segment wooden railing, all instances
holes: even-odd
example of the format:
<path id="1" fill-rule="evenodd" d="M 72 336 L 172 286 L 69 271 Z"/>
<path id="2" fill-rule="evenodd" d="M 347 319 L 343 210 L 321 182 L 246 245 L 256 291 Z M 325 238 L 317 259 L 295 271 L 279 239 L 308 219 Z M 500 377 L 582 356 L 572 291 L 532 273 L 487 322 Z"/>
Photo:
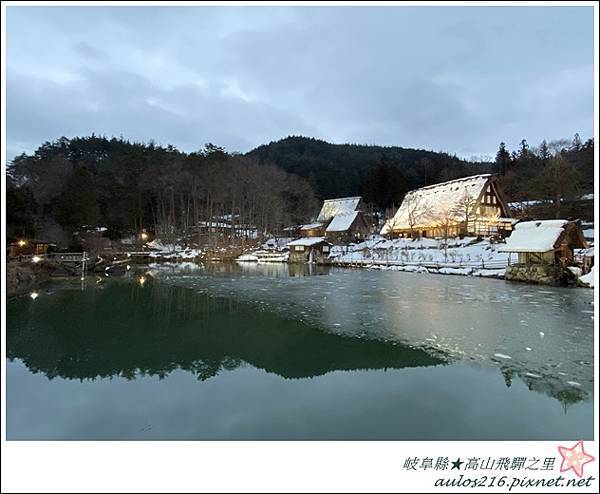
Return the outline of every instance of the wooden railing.
<path id="1" fill-rule="evenodd" d="M 50 260 L 58 262 L 76 262 L 89 261 L 90 258 L 87 252 L 61 252 L 59 253 L 33 254 L 11 256 L 7 257 L 7 261 L 20 262 L 40 262 Z"/>

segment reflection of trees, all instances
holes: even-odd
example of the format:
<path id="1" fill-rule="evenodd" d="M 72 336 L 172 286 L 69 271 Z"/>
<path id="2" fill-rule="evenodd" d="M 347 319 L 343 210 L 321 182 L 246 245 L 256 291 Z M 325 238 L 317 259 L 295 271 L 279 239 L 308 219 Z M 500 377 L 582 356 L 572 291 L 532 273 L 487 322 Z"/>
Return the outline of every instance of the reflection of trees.
<path id="1" fill-rule="evenodd" d="M 132 379 L 139 375 L 153 375 L 161 378 L 177 368 L 190 371 L 203 381 L 225 370 L 235 369 L 244 362 L 287 378 L 311 377 L 338 370 L 398 368 L 437 365 L 443 361 L 422 351 L 383 343 L 333 335 L 296 321 L 283 319 L 275 315 L 229 299 L 214 298 L 177 287 L 147 282 L 142 286 L 114 281 L 101 290 L 62 291 L 49 295 L 44 294 L 34 301 L 27 299 L 14 301 L 9 307 L 7 331 L 7 356 L 12 359 L 19 358 L 34 372 L 41 372 L 50 378 L 57 377 L 83 379 L 117 376 Z"/>
<path id="2" fill-rule="evenodd" d="M 503 366 L 500 370 L 504 378 L 507 387 L 511 387 L 514 377 L 518 376 L 525 384 L 530 391 L 535 391 L 545 394 L 558 400 L 563 406 L 565 413 L 571 405 L 587 399 L 589 394 L 584 390 L 562 383 L 559 379 L 549 376 L 534 377 L 528 376 L 525 371 L 521 372 L 514 368 L 507 366 Z"/>

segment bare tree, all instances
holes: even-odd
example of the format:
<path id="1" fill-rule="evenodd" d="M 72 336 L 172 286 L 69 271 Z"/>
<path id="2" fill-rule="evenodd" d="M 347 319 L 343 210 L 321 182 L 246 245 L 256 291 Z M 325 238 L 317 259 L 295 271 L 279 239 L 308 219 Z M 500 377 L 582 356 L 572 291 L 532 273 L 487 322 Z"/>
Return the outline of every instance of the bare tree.
<path id="1" fill-rule="evenodd" d="M 464 232 L 466 235 L 469 231 L 469 223 L 477 219 L 477 213 L 476 208 L 478 199 L 468 192 L 468 188 L 465 188 L 463 193 L 457 201 L 451 211 L 455 217 L 464 221 Z"/>
<path id="2" fill-rule="evenodd" d="M 456 217 L 456 213 L 453 206 L 441 207 L 437 209 L 435 213 L 430 215 L 431 220 L 441 232 L 442 234 L 444 249 L 444 262 L 447 263 L 448 251 L 448 241 L 450 237 L 450 233 L 457 222 Z"/>
<path id="3" fill-rule="evenodd" d="M 411 193 L 406 196 L 402 206 L 406 207 L 407 222 L 408 222 L 411 239 L 415 237 L 414 232 L 415 228 L 422 220 L 427 218 L 430 214 L 430 208 L 426 206 L 421 195 L 415 193 Z"/>

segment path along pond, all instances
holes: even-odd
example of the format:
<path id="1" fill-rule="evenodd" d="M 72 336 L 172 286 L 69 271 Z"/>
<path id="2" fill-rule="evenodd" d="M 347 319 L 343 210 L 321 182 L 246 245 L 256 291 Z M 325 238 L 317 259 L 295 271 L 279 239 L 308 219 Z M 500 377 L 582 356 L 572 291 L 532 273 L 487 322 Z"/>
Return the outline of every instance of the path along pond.
<path id="1" fill-rule="evenodd" d="M 594 315 L 593 290 L 543 287 L 476 278 L 290 265 L 245 263 L 231 264 L 157 266 L 119 278 L 89 278 L 83 283 L 52 283 L 38 290 L 36 298 L 24 297 L 7 302 L 7 439 L 203 439 L 542 440 L 593 439 L 593 379 Z"/>

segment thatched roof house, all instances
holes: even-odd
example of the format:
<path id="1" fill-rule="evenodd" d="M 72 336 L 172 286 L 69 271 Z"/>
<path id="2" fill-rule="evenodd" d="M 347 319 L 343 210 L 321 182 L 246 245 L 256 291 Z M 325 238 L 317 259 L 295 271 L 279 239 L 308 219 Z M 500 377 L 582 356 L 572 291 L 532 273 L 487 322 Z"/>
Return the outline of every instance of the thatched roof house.
<path id="1" fill-rule="evenodd" d="M 415 236 L 433 237 L 438 236 L 452 236 L 462 234 L 486 235 L 511 229 L 513 221 L 509 216 L 508 208 L 498 187 L 494 176 L 490 174 L 483 174 L 458 179 L 417 189 L 407 193 L 400 207 L 392 219 L 387 221 L 381 232 L 382 235 Z"/>
<path id="2" fill-rule="evenodd" d="M 300 228 L 300 234 L 304 237 L 318 237 L 325 236 L 336 243 L 344 243 L 366 236 L 369 232 L 369 226 L 361 210 L 362 204 L 362 198 L 358 196 L 354 197 L 331 199 L 325 200 L 318 216 L 316 222 L 304 225 Z"/>

